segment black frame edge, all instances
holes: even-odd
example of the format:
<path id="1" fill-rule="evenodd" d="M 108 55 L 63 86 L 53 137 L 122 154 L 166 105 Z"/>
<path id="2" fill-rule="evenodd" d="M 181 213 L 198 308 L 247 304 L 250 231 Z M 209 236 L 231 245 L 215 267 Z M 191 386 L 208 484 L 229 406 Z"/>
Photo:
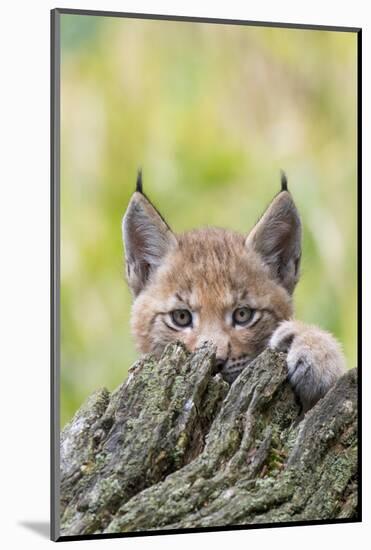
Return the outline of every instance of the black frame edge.
<path id="1" fill-rule="evenodd" d="M 50 282 L 51 303 L 50 314 L 50 376 L 51 380 L 50 391 L 50 412 L 51 424 L 50 428 L 51 450 L 51 469 L 50 474 L 51 484 L 50 497 L 51 501 L 50 512 L 50 538 L 54 541 L 59 540 L 60 533 L 59 488 L 59 473 L 60 467 L 59 452 L 60 430 L 60 400 L 59 396 L 60 388 L 60 348 L 59 333 L 60 261 L 60 218 L 59 214 L 60 192 L 60 138 L 59 134 L 60 126 L 60 19 L 59 10 L 51 10 L 50 61 L 51 72 L 50 103 L 51 116 L 50 121 L 50 179 L 50 251 L 51 259 Z"/>
<path id="2" fill-rule="evenodd" d="M 64 542 L 86 540 L 111 539 L 118 538 L 147 537 L 167 535 L 192 534 L 216 532 L 243 531 L 272 528 L 281 528 L 299 526 L 304 527 L 317 525 L 321 526 L 333 524 L 341 524 L 358 523 L 362 521 L 358 518 L 354 519 L 344 518 L 345 519 L 322 520 L 302 521 L 298 521 L 275 523 L 271 523 L 244 525 L 232 525 L 217 527 L 187 528 L 181 529 L 162 529 L 150 531 L 142 531 L 122 533 L 108 533 L 84 535 L 75 535 L 61 536 L 57 542 Z"/>
<path id="3" fill-rule="evenodd" d="M 357 287 L 357 343 L 358 397 L 358 477 L 359 481 L 358 486 L 358 513 L 359 521 L 362 521 L 362 329 L 361 331 L 362 323 L 362 28 L 357 31 L 357 145 L 357 183 L 356 187 L 357 191 Z"/>
<path id="4" fill-rule="evenodd" d="M 185 22 L 195 22 L 215 24 L 257 26 L 299 29 L 318 30 L 326 30 L 338 32 L 357 32 L 361 29 L 357 27 L 337 26 L 313 24 L 287 23 L 281 22 L 274 22 L 232 19 L 192 16 L 184 16 L 146 13 L 124 12 L 67 8 L 56 8 L 59 14 L 78 15 L 83 15 L 107 17 L 132 18 L 139 19 L 161 20 Z"/>

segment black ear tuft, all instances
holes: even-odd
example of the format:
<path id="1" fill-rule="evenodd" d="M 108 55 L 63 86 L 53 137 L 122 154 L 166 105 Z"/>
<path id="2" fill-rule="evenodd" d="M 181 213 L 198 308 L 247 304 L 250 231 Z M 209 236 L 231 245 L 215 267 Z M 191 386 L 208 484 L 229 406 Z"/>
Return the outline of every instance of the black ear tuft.
<path id="1" fill-rule="evenodd" d="M 287 177 L 284 171 L 282 169 L 281 172 L 281 191 L 288 191 L 288 184 Z"/>
<path id="2" fill-rule="evenodd" d="M 142 175 L 142 170 L 141 167 L 138 171 L 136 185 L 136 191 L 142 194 L 143 194 L 143 190 Z"/>

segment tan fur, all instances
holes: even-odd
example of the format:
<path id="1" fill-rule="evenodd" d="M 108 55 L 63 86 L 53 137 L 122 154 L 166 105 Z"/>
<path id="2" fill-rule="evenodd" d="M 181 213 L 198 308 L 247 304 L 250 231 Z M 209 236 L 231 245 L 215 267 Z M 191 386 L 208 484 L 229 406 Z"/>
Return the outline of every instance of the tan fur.
<path id="1" fill-rule="evenodd" d="M 240 360 L 243 355 L 247 359 L 254 357 L 265 348 L 274 329 L 280 321 L 289 318 L 292 312 L 291 297 L 283 288 L 269 278 L 267 269 L 254 252 L 245 247 L 243 235 L 222 229 L 208 228 L 192 231 L 178 236 L 178 247 L 167 255 L 147 286 L 134 303 L 132 313 L 132 329 L 140 351 L 161 353 L 167 343 L 176 339 L 184 342 L 188 349 L 192 351 L 203 342 L 209 340 L 216 345 L 218 358 L 234 361 Z M 237 307 L 246 305 L 262 311 L 262 316 L 258 323 L 249 330 L 234 329 L 228 321 L 228 317 Z M 164 318 L 169 311 L 183 308 L 189 309 L 196 314 L 194 329 L 187 329 L 175 332 L 167 328 L 164 323 Z"/>
<path id="2" fill-rule="evenodd" d="M 289 380 L 301 399 L 304 409 L 309 409 L 319 398 L 324 396 L 327 391 L 346 370 L 345 361 L 340 345 L 331 334 L 314 326 L 305 324 L 296 320 L 282 322 L 272 336 L 270 342 L 270 348 L 288 352 L 287 363 Z"/>
<path id="3" fill-rule="evenodd" d="M 141 191 L 141 183 L 139 192 L 134 193 L 123 222 L 123 229 L 126 252 L 128 281 L 134 295 L 131 321 L 132 331 L 140 352 L 151 352 L 159 356 L 167 344 L 176 340 L 182 341 L 191 352 L 207 340 L 213 342 L 216 348 L 217 363 L 224 377 L 230 382 L 267 346 L 287 351 L 288 376 L 305 409 L 311 407 L 334 383 L 344 370 L 344 359 L 339 345 L 329 333 L 293 320 L 292 293 L 299 276 L 301 230 L 300 220 L 291 196 L 286 190 L 277 195 L 262 218 L 247 236 L 226 229 L 206 228 L 175 235 Z M 252 326 L 238 326 L 232 322 L 233 311 L 245 306 L 256 312 Z M 193 316 L 192 326 L 185 327 L 173 326 L 170 313 L 176 310 L 188 310 Z"/>

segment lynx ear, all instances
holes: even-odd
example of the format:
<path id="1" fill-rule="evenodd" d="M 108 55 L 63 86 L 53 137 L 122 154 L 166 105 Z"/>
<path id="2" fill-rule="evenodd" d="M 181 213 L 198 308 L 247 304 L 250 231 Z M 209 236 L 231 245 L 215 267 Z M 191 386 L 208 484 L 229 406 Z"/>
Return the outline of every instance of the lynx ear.
<path id="1" fill-rule="evenodd" d="M 269 266 L 272 275 L 291 295 L 299 277 L 299 271 L 301 252 L 301 224 L 298 212 L 291 196 L 287 189 L 287 183 L 286 178 L 283 173 L 282 178 L 282 190 L 274 199 L 264 214 L 246 238 L 245 244 L 249 249 L 253 248 L 261 257 L 265 264 Z"/>
<path id="2" fill-rule="evenodd" d="M 177 242 L 176 238 L 169 227 L 155 208 L 144 194 L 142 188 L 142 184 L 141 171 L 138 175 L 136 192 L 134 192 L 122 221 L 122 231 L 125 250 L 127 275 L 129 286 L 134 296 L 137 296 L 142 290 L 146 284 L 151 273 L 155 271 L 170 248 L 176 246 Z"/>

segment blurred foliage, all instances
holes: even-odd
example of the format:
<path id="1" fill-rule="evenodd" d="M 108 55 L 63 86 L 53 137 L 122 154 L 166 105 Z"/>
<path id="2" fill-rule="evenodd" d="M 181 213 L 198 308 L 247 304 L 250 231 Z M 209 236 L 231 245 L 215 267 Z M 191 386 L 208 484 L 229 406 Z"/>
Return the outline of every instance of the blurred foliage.
<path id="1" fill-rule="evenodd" d="M 288 175 L 289 186 L 303 218 L 304 244 L 301 280 L 296 291 L 296 317 L 330 330 L 342 341 L 350 368 L 356 363 L 356 252 L 356 37 L 353 33 L 97 17 L 81 15 L 61 15 L 61 420 L 64 425 L 88 394 L 102 385 L 112 389 L 120 383 L 137 355 L 130 335 L 129 320 L 131 299 L 124 278 L 121 220 L 134 187 L 138 166 L 143 168 L 145 190 L 176 232 L 208 224 L 248 231 L 279 188 L 279 172 L 282 167 Z"/>

